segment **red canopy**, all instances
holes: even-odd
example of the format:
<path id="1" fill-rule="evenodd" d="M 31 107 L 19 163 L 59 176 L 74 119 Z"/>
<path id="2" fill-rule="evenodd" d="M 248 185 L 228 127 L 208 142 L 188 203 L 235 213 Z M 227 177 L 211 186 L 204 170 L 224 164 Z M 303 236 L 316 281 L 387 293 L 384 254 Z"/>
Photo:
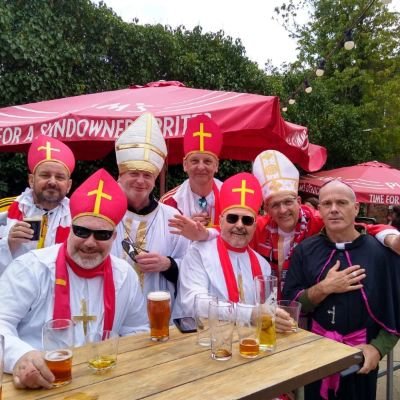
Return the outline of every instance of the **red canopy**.
<path id="1" fill-rule="evenodd" d="M 357 165 L 319 172 L 314 174 L 308 174 L 300 178 L 299 191 L 317 195 L 321 186 L 326 182 L 335 179 L 339 179 L 351 186 L 355 192 L 357 197 L 357 201 L 367 203 L 393 205 L 400 205 L 400 171 L 386 164 L 375 161 L 363 163 Z"/>
<path id="2" fill-rule="evenodd" d="M 156 116 L 166 139 L 169 153 L 167 161 L 171 164 L 182 163 L 183 151 L 182 138 L 185 132 L 188 119 L 199 114 L 207 114 L 220 126 L 225 138 L 221 159 L 252 160 L 264 149 L 276 149 L 287 155 L 292 161 L 308 171 L 315 171 L 321 168 L 326 160 L 326 148 L 309 143 L 307 129 L 284 121 L 280 114 L 278 97 L 232 92 L 215 91 L 186 88 L 181 82 L 152 82 L 143 87 L 135 86 L 127 89 L 84 95 L 17 106 L 13 106 L 0 109 L 0 151 L 26 151 L 34 136 L 42 134 L 57 138 L 68 143 L 78 159 L 98 159 L 103 157 L 113 149 L 115 140 L 136 117 L 145 111 L 150 111 Z"/>

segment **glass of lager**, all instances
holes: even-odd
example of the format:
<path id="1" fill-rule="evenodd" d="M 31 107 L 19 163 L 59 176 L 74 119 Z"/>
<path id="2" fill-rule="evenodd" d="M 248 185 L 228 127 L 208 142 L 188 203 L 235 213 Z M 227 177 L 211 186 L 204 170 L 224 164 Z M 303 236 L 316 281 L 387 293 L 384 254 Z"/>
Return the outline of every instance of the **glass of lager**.
<path id="1" fill-rule="evenodd" d="M 209 347 L 211 344 L 210 332 L 209 323 L 209 305 L 211 301 L 217 302 L 217 296 L 212 295 L 207 293 L 195 294 L 194 305 L 194 313 L 196 322 L 197 334 L 197 342 L 199 345 Z"/>
<path id="2" fill-rule="evenodd" d="M 119 336 L 116 332 L 108 330 L 101 330 L 88 334 L 86 337 L 86 344 L 89 345 L 89 362 L 88 360 L 89 367 L 99 373 L 103 372 L 115 367 L 117 361 L 118 347 Z"/>
<path id="3" fill-rule="evenodd" d="M 272 276 L 256 276 L 254 279 L 255 285 L 256 303 L 258 307 L 258 333 L 260 349 L 262 351 L 274 351 L 276 347 L 276 336 L 275 319 L 277 303 L 277 278 Z"/>
<path id="4" fill-rule="evenodd" d="M 211 336 L 211 356 L 214 360 L 223 361 L 229 360 L 232 356 L 232 339 L 234 327 L 235 326 L 236 314 L 234 303 L 230 301 L 211 301 L 209 305 L 209 320 Z"/>
<path id="5" fill-rule="evenodd" d="M 54 319 L 45 323 L 42 330 L 42 338 L 45 361 L 48 367 L 55 377 L 53 384 L 56 387 L 66 385 L 72 381 L 72 351 L 74 344 L 74 324 L 72 320 L 66 319 Z"/>
<path id="6" fill-rule="evenodd" d="M 150 330 L 151 340 L 156 341 L 165 341 L 169 339 L 169 324 L 171 313 L 171 306 L 170 293 L 166 291 L 157 291 L 153 292 L 149 292 L 147 296 L 147 307 L 148 315 L 150 326 Z"/>
<path id="7" fill-rule="evenodd" d="M 239 351 L 241 356 L 245 358 L 255 358 L 259 353 L 258 321 L 258 306 L 249 304 L 237 303 L 236 306 L 236 325 L 238 333 L 239 339 Z"/>
<path id="8" fill-rule="evenodd" d="M 4 364 L 4 336 L 2 335 L 0 335 L 0 400 L 2 399 L 2 380 Z"/>

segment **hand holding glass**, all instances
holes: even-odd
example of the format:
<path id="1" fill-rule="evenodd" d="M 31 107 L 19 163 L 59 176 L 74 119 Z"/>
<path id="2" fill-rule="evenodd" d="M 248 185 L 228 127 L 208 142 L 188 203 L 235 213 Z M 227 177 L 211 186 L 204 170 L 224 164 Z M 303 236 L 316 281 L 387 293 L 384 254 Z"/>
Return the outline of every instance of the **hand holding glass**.
<path id="1" fill-rule="evenodd" d="M 290 317 L 290 321 L 292 325 L 291 332 L 297 332 L 301 308 L 301 303 L 296 301 L 286 300 L 279 300 L 278 303 L 278 307 L 288 313 Z"/>
<path id="2" fill-rule="evenodd" d="M 56 387 L 66 385 L 72 381 L 72 351 L 74 344 L 74 326 L 73 321 L 66 319 L 54 319 L 45 323 L 42 330 L 42 338 L 45 361 L 48 367 L 55 377 L 53 384 Z"/>

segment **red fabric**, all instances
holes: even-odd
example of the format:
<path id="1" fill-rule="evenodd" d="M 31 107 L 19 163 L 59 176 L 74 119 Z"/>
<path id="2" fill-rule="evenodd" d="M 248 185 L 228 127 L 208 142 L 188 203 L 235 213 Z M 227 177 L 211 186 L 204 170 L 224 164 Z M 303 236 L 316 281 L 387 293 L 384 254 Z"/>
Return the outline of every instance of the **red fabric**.
<path id="1" fill-rule="evenodd" d="M 257 215 L 262 203 L 262 194 L 260 185 L 257 179 L 252 174 L 243 172 L 235 175 L 227 179 L 220 188 L 219 201 L 220 199 L 219 211 L 222 213 L 228 209 L 237 207 L 250 209 L 255 215 Z"/>
<path id="2" fill-rule="evenodd" d="M 220 154 L 220 159 L 245 160 L 253 160 L 264 149 L 273 149 L 281 151 L 294 163 L 309 171 L 316 171 L 322 168 L 327 158 L 326 149 L 309 143 L 307 128 L 284 121 L 280 113 L 279 97 L 253 94 L 188 88 L 177 82 L 155 82 L 140 88 L 129 88 L 27 104 L 22 107 L 12 106 L 0 109 L 2 116 L 1 128 L 10 128 L 10 135 L 0 135 L 0 151 L 19 152 L 27 150 L 32 137 L 44 133 L 56 136 L 66 141 L 75 154 L 76 159 L 101 159 L 114 149 L 115 139 L 146 109 L 152 112 L 158 120 L 168 147 L 168 165 L 181 164 L 183 157 L 183 139 L 188 123 L 192 117 L 201 114 L 209 115 L 222 131 L 224 145 Z M 14 140 L 8 140 L 11 134 Z M 22 120 L 27 121 L 21 125 Z"/>
<path id="3" fill-rule="evenodd" d="M 317 195 L 321 186 L 328 181 L 335 179 L 339 179 L 353 188 L 358 202 L 369 203 L 391 205 L 400 204 L 400 170 L 393 168 L 386 164 L 380 163 L 376 161 L 372 161 L 352 166 L 318 172 L 301 177 L 299 187 L 299 191 L 312 194 Z"/>
<path id="4" fill-rule="evenodd" d="M 222 133 L 218 125 L 209 117 L 203 114 L 190 119 L 188 123 L 185 135 L 183 140 L 185 157 L 192 153 L 210 153 L 218 159 L 222 146 Z"/>
<path id="5" fill-rule="evenodd" d="M 71 176 L 75 166 L 75 158 L 73 153 L 69 147 L 60 141 L 51 137 L 40 135 L 33 140 L 28 152 L 28 164 L 29 170 L 33 173 L 37 166 L 46 161 L 51 161 L 61 163 L 66 168 Z"/>
<path id="6" fill-rule="evenodd" d="M 228 299 L 236 303 L 239 302 L 239 291 L 237 285 L 236 279 L 231 261 L 229 257 L 228 249 L 235 251 L 243 252 L 247 250 L 250 258 L 251 266 L 253 277 L 257 276 L 262 275 L 261 267 L 259 261 L 254 252 L 248 247 L 244 249 L 237 249 L 233 248 L 218 235 L 217 242 L 217 248 L 226 283 L 228 294 Z"/>
<path id="7" fill-rule="evenodd" d="M 104 317 L 104 330 L 112 330 L 115 313 L 115 290 L 110 255 L 99 265 L 95 268 L 91 269 L 83 269 L 70 258 L 67 251 L 67 243 L 65 242 L 60 248 L 57 256 L 56 263 L 55 277 L 56 281 L 55 288 L 55 294 L 53 316 L 54 319 L 71 319 L 69 277 L 68 272 L 67 263 L 77 276 L 87 279 L 90 279 L 99 276 L 103 276 L 103 285 Z"/>
<path id="8" fill-rule="evenodd" d="M 93 174 L 75 190 L 70 199 L 70 204 L 71 216 L 74 219 L 82 215 L 91 215 L 103 218 L 112 222 L 116 225 L 120 222 L 127 209 L 127 199 L 125 194 L 119 185 L 109 173 L 104 169 L 100 169 Z"/>

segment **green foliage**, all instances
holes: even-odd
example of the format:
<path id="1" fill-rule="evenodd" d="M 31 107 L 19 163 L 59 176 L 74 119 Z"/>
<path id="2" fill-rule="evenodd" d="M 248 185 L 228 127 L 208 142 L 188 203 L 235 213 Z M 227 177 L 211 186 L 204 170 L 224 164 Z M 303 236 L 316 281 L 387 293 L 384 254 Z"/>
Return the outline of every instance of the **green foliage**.
<path id="1" fill-rule="evenodd" d="M 400 150 L 400 122 L 398 90 L 400 83 L 400 63 L 399 46 L 400 42 L 399 15 L 388 11 L 378 0 L 369 7 L 370 0 L 290 0 L 277 10 L 277 14 L 283 24 L 298 40 L 300 52 L 298 60 L 286 69 L 284 87 L 287 98 L 297 88 L 296 106 L 289 106 L 288 116 L 291 121 L 308 126 L 311 141 L 328 147 L 328 159 L 327 168 L 353 164 L 374 159 L 385 161 L 391 160 Z M 354 25 L 354 39 L 356 46 L 352 51 L 346 51 L 342 45 L 345 30 Z M 321 78 L 315 78 L 314 70 L 320 57 L 326 58 L 325 75 Z M 305 77 L 309 79 L 313 89 L 312 94 L 304 94 L 300 87 Z M 296 22 L 299 9 L 309 14 L 308 22 L 303 26 Z"/>

